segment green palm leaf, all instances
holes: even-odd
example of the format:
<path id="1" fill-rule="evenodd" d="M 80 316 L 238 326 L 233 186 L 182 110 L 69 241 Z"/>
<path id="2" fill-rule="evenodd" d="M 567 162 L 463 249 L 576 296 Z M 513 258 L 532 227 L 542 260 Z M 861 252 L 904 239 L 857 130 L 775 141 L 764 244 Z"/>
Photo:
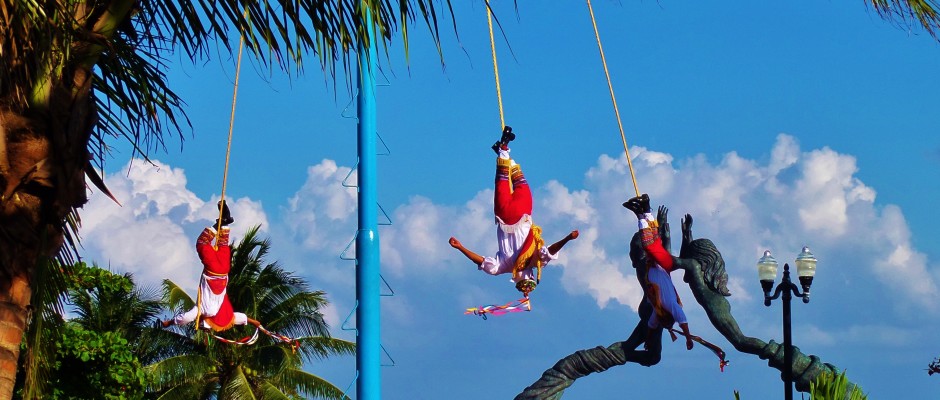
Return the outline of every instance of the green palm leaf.
<path id="1" fill-rule="evenodd" d="M 214 382 L 218 380 L 217 366 L 218 362 L 202 354 L 185 354 L 160 360 L 146 367 L 147 372 L 151 377 L 153 387 L 156 391 L 160 391 L 182 385 L 198 383 Z"/>
<path id="2" fill-rule="evenodd" d="M 289 397 L 283 392 L 278 388 L 269 382 L 265 382 L 260 385 L 261 398 L 267 400 L 291 400 L 291 397 Z"/>
<path id="3" fill-rule="evenodd" d="M 914 24 L 918 24 L 926 30 L 931 36 L 936 37 L 937 30 L 940 25 L 940 15 L 938 15 L 938 9 L 940 4 L 933 0 L 870 0 L 870 3 L 881 17 L 887 20 L 907 26 Z"/>
<path id="4" fill-rule="evenodd" d="M 301 343 L 300 351 L 303 353 L 305 358 L 312 357 L 319 359 L 324 359 L 333 356 L 343 355 L 341 356 L 354 355 L 356 351 L 356 343 L 351 341 L 326 337 L 307 337 L 298 339 Z"/>
<path id="5" fill-rule="evenodd" d="M 256 399 L 252 386 L 248 379 L 245 375 L 243 367 L 238 367 L 233 369 L 231 374 L 226 379 L 221 389 L 219 397 L 223 399 L 232 400 L 252 400 Z"/>
<path id="6" fill-rule="evenodd" d="M 169 279 L 163 281 L 164 295 L 164 299 L 168 306 L 172 310 L 186 310 L 192 308 L 195 304 L 192 298 L 180 287 Z"/>
<path id="7" fill-rule="evenodd" d="M 276 379 L 272 380 L 273 384 L 279 387 L 288 387 L 297 388 L 298 393 L 307 398 L 336 399 L 348 399 L 339 388 L 318 376 L 298 369 L 293 369 L 282 372 Z"/>

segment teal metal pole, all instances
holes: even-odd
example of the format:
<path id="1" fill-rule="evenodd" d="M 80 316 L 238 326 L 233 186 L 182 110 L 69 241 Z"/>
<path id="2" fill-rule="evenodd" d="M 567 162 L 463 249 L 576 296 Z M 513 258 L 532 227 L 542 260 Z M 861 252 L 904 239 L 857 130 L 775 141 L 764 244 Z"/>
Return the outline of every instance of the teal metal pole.
<path id="1" fill-rule="evenodd" d="M 376 400 L 381 398 L 381 331 L 379 238 L 377 228 L 378 211 L 377 206 L 376 124 L 375 83 L 374 77 L 377 57 L 373 42 L 374 32 L 371 26 L 371 15 L 367 13 L 364 19 L 370 39 L 368 47 L 360 41 L 358 48 L 358 147 L 358 229 L 356 239 L 356 292 L 358 305 L 356 322 L 357 330 L 357 400 Z"/>

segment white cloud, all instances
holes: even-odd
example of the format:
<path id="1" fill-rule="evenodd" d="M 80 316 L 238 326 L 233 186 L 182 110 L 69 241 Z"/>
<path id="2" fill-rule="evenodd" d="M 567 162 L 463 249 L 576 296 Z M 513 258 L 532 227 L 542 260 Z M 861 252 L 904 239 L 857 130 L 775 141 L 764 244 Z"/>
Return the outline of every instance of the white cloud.
<path id="1" fill-rule="evenodd" d="M 674 235 L 678 239 L 678 218 L 688 212 L 694 216 L 695 237 L 708 237 L 715 242 L 725 258 L 731 278 L 734 303 L 749 300 L 740 288 L 753 285 L 734 281 L 741 278 L 746 283 L 754 275 L 753 266 L 763 249 L 771 249 L 783 263 L 808 243 L 820 260 L 821 277 L 853 264 L 852 279 L 878 289 L 882 284 L 892 289 L 891 297 L 904 300 L 896 305 L 900 310 L 913 305 L 935 312 L 940 294 L 925 255 L 914 248 L 906 222 L 897 207 L 889 206 L 880 209 L 873 204 L 877 193 L 854 176 L 857 171 L 854 157 L 838 153 L 828 148 L 801 153 L 793 137 L 781 134 L 773 148 L 768 165 L 745 159 L 732 152 L 724 156 L 718 164 L 710 162 L 703 156 L 696 156 L 673 165 L 670 157 L 664 157 L 641 147 L 631 149 L 641 192 L 649 193 L 654 204 L 668 204 Z M 634 219 L 626 216 L 618 204 L 633 195 L 625 157 L 615 159 L 603 154 L 585 176 L 586 189 L 600 217 L 596 222 L 600 238 L 619 238 L 619 243 L 605 242 L 602 247 L 608 254 L 623 254 Z M 574 259 L 572 266 L 581 264 Z"/>
<path id="2" fill-rule="evenodd" d="M 168 166 L 158 161 L 149 163 L 133 159 L 123 170 L 125 175 L 114 174 L 105 178 L 105 183 L 122 205 L 116 204 L 105 196 L 93 195 L 81 211 L 83 258 L 114 270 L 133 273 L 140 284 L 157 285 L 164 279 L 170 279 L 188 289 L 195 288 L 201 267 L 194 249 L 195 238 L 204 226 L 211 225 L 217 216 L 217 197 L 209 201 L 202 200 L 188 189 L 184 170 Z M 267 225 L 267 218 L 260 203 L 247 198 L 227 200 L 236 219 L 232 227 L 234 237 L 239 237 L 251 226 L 259 224 Z"/>
<path id="3" fill-rule="evenodd" d="M 875 207 L 876 192 L 857 179 L 855 158 L 827 148 L 802 152 L 792 136 L 779 135 L 766 164 L 728 152 L 717 164 L 700 155 L 675 162 L 671 155 L 635 146 L 632 153 L 641 191 L 650 193 L 655 205 L 669 204 L 676 254 L 680 241 L 679 221 L 686 212 L 695 216 L 694 236 L 712 238 L 726 259 L 734 303 L 746 305 L 761 301 L 753 292 L 754 263 L 764 249 L 772 249 L 783 263 L 808 243 L 820 260 L 818 279 L 838 280 L 855 288 L 845 301 L 868 288 L 887 289 L 898 310 L 914 308 L 936 313 L 938 300 L 937 273 L 925 255 L 915 249 L 902 211 L 894 206 Z M 139 162 L 129 167 L 127 177 L 110 176 L 107 183 L 126 206 L 118 207 L 101 196 L 94 197 L 83 212 L 86 249 L 98 261 L 153 279 L 168 277 L 195 282 L 197 265 L 191 243 L 199 228 L 214 219 L 215 199 L 204 202 L 186 188 L 185 172 L 157 163 L 156 167 Z M 629 239 L 635 231 L 636 218 L 619 204 L 634 194 L 625 158 L 600 155 L 595 166 L 586 171 L 582 189 L 572 190 L 556 179 L 534 189 L 535 203 L 534 217 L 550 243 L 578 228 L 581 238 L 568 244 L 543 278 L 550 282 L 557 278 L 568 293 L 591 296 L 602 309 L 613 302 L 635 309 L 642 296 L 627 257 Z M 493 189 L 485 188 L 461 206 L 438 205 L 433 199 L 416 195 L 390 212 L 394 225 L 380 228 L 383 274 L 424 284 L 448 283 L 460 298 L 475 289 L 466 277 L 478 273 L 464 256 L 447 245 L 447 237 L 457 236 L 466 246 L 484 256 L 495 252 L 495 227 L 492 214 Z M 274 232 L 286 232 L 287 244 L 279 244 L 287 260 L 314 267 L 317 282 L 340 286 L 351 292 L 354 267 L 336 257 L 356 234 L 356 190 L 342 187 L 344 178 L 355 179 L 355 172 L 328 159 L 308 168 L 308 179 L 285 204 Z M 261 203 L 247 199 L 235 199 L 231 204 L 240 228 L 268 221 Z M 508 284 L 508 277 L 495 277 L 492 288 Z M 354 256 L 355 246 L 349 246 L 346 256 Z"/>
<path id="4" fill-rule="evenodd" d="M 348 167 L 338 167 L 333 160 L 324 160 L 319 164 L 307 168 L 307 180 L 294 196 L 289 199 L 284 213 L 290 217 L 284 219 L 285 225 L 295 239 L 299 239 L 302 246 L 309 250 L 322 250 L 334 248 L 337 241 L 342 241 L 339 237 L 350 237 L 355 231 L 342 230 L 352 221 L 352 226 L 355 230 L 355 224 L 357 200 L 355 187 L 343 187 L 344 179 L 347 185 L 356 185 L 357 173 Z M 343 232 L 339 236 L 331 234 Z"/>

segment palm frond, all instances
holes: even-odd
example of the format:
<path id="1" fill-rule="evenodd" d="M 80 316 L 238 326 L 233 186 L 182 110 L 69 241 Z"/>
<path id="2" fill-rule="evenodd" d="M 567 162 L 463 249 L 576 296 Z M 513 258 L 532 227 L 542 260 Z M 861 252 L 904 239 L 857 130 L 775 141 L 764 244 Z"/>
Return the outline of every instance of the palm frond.
<path id="1" fill-rule="evenodd" d="M 223 383 L 219 398 L 235 400 L 255 400 L 256 398 L 249 380 L 245 375 L 245 372 L 242 367 L 236 367 Z"/>
<path id="2" fill-rule="evenodd" d="M 173 387 L 161 394 L 157 399 L 160 400 L 182 400 L 205 399 L 211 398 L 207 392 L 207 384 L 204 382 L 187 382 Z"/>
<path id="3" fill-rule="evenodd" d="M 282 388 L 286 387 L 295 388 L 306 398 L 338 399 L 339 400 L 348 399 L 339 388 L 322 378 L 318 376 L 299 369 L 290 369 L 282 373 L 275 378 L 271 380 L 271 383 Z"/>
<path id="4" fill-rule="evenodd" d="M 35 95 L 34 89 L 43 85 L 36 84 L 48 78 L 48 73 L 60 68 L 66 58 L 60 49 L 69 49 L 74 35 L 72 24 L 57 24 L 48 22 L 71 20 L 73 15 L 71 2 L 40 2 L 25 0 L 2 2 L 2 13 L 0 13 L 0 98 L 4 99 L 13 110 L 20 111 L 24 110 Z M 62 48 L 53 48 L 52 43 L 59 44 Z"/>
<path id="5" fill-rule="evenodd" d="M 192 298 L 180 287 L 169 279 L 163 281 L 164 302 L 165 301 L 170 310 L 184 310 L 192 308 L 195 304 Z"/>
<path id="6" fill-rule="evenodd" d="M 870 0 L 870 4 L 882 18 L 891 22 L 897 23 L 905 27 L 910 27 L 914 25 L 919 25 L 935 38 L 937 37 L 937 29 L 940 28 L 940 14 L 938 14 L 939 3 L 933 0 Z"/>
<path id="7" fill-rule="evenodd" d="M 265 326 L 281 333 L 292 337 L 311 336 L 330 336 L 329 327 L 318 308 L 300 307 L 278 307 L 264 314 L 263 313 Z M 299 294 L 294 298 L 299 299 L 306 296 Z"/>
<path id="8" fill-rule="evenodd" d="M 287 396 L 283 391 L 268 381 L 264 381 L 259 387 L 262 399 L 269 400 L 292 400 L 292 398 Z"/>
<path id="9" fill-rule="evenodd" d="M 192 126 L 183 108 L 184 103 L 168 84 L 165 73 L 168 67 L 162 56 L 163 49 L 143 47 L 122 35 L 111 43 L 98 64 L 98 71 L 93 82 L 93 88 L 98 95 L 93 98 L 100 113 L 92 138 L 89 142 L 89 150 L 101 169 L 107 150 L 107 139 L 121 137 L 131 144 L 134 152 L 146 158 L 152 151 L 159 150 L 166 151 L 165 133 L 169 133 L 183 140 L 181 125 Z"/>
<path id="10" fill-rule="evenodd" d="M 301 366 L 300 358 L 287 346 L 282 343 L 276 343 L 269 345 L 257 345 L 251 352 L 251 357 L 246 360 L 251 368 L 256 370 L 263 371 L 266 376 L 276 376 L 286 369 Z"/>
<path id="11" fill-rule="evenodd" d="M 197 382 L 208 383 L 216 380 L 217 375 L 213 370 L 217 368 L 217 361 L 204 355 L 196 354 L 185 354 L 161 360 L 147 366 L 145 370 L 149 377 L 154 390 L 159 392 L 173 387 Z"/>
<path id="12" fill-rule="evenodd" d="M 61 265 L 57 260 L 45 258 L 35 271 L 34 282 L 43 284 L 34 287 L 31 297 L 31 304 L 33 308 L 23 339 L 26 352 L 22 355 L 24 372 L 23 393 L 24 398 L 40 398 L 45 397 L 52 368 L 55 358 L 55 343 L 47 338 L 58 337 L 61 333 L 62 323 L 62 298 L 66 291 L 65 277 L 70 273 L 72 269 L 70 265 Z"/>
<path id="13" fill-rule="evenodd" d="M 305 360 L 324 359 L 329 357 L 338 355 L 343 356 L 350 355 L 354 355 L 356 351 L 356 343 L 340 339 L 325 337 L 307 337 L 297 339 L 300 343 L 299 350 Z"/>

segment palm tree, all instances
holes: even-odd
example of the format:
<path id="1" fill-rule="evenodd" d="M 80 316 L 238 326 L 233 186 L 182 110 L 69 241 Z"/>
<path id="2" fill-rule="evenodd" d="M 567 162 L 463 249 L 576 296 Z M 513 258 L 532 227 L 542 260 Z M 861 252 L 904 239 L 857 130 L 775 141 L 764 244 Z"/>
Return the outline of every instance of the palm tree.
<path id="1" fill-rule="evenodd" d="M 257 238 L 258 227 L 253 227 L 233 250 L 231 270 L 229 276 L 228 293 L 234 309 L 260 321 L 270 330 L 296 339 L 300 345 L 296 350 L 290 345 L 263 335 L 253 345 L 239 345 L 218 341 L 201 332 L 194 332 L 191 326 L 165 333 L 178 339 L 178 344 L 169 351 L 167 357 L 147 367 L 153 380 L 154 390 L 167 399 L 204 399 L 259 398 L 289 399 L 310 398 L 342 399 L 342 391 L 324 379 L 302 370 L 303 362 L 326 358 L 332 355 L 350 355 L 356 350 L 353 342 L 331 338 L 328 327 L 320 310 L 328 304 L 323 291 L 309 291 L 305 280 L 286 271 L 275 262 L 267 263 L 264 259 L 269 250 L 269 241 Z M 190 309 L 195 302 L 174 283 L 168 280 L 164 284 L 167 303 L 174 309 Z M 249 327 L 236 327 L 222 333 L 233 340 L 251 334 Z"/>
<path id="2" fill-rule="evenodd" d="M 39 277 L 44 284 L 33 292 L 36 309 L 24 344 L 27 350 L 20 371 L 24 378 L 17 383 L 18 395 L 24 399 L 47 398 L 108 398 L 120 396 L 128 399 L 142 397 L 144 385 L 140 360 L 148 361 L 154 357 L 156 347 L 148 323 L 162 311 L 163 305 L 154 291 L 146 291 L 136 286 L 130 274 L 119 275 L 95 266 L 90 267 L 83 263 L 78 263 L 67 268 L 66 290 L 51 290 L 62 285 L 47 279 L 62 276 L 50 273 L 49 268 L 42 268 Z M 65 300 L 73 317 L 66 322 L 60 300 Z"/>
<path id="3" fill-rule="evenodd" d="M 163 73 L 165 60 L 178 48 L 196 62 L 207 59 L 217 47 L 231 55 L 233 48 L 230 35 L 244 35 L 246 48 L 265 66 L 291 74 L 302 73 L 304 62 L 314 56 L 335 80 L 334 62 L 340 61 L 344 74 L 349 68 L 350 51 L 360 42 L 387 48 L 398 28 L 407 42 L 408 25 L 423 18 L 436 41 L 438 12 L 433 0 L 302 0 L 103 0 L 0 0 L 0 327 L 0 399 L 10 399 L 20 342 L 26 324 L 35 270 L 49 258 L 58 257 L 62 265 L 71 265 L 75 254 L 76 209 L 86 202 L 85 176 L 107 194 L 94 166 L 100 167 L 112 140 L 128 140 L 141 155 L 165 148 L 165 137 L 182 136 L 181 125 L 188 124 L 182 101 L 169 86 Z M 371 24 L 377 34 L 371 43 L 365 27 Z"/>
<path id="4" fill-rule="evenodd" d="M 151 290 L 137 286 L 130 273 L 119 275 L 95 266 L 89 268 L 83 263 L 79 263 L 75 266 L 68 293 L 68 303 L 72 305 L 74 316 L 68 322 L 83 330 L 100 333 L 111 332 L 128 341 L 131 352 L 142 362 L 148 363 L 158 358 L 162 348 L 161 338 L 153 333 L 150 323 L 164 310 L 164 304 L 156 290 Z"/>

